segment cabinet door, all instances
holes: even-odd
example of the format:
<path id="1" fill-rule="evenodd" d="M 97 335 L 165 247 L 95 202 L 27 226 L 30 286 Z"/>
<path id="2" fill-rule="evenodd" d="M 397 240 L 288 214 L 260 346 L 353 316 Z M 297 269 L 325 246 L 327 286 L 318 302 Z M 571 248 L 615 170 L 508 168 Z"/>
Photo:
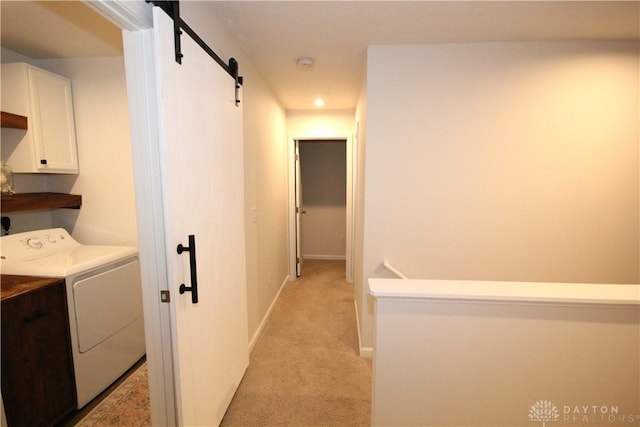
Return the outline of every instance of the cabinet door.
<path id="1" fill-rule="evenodd" d="M 28 71 L 32 119 L 31 123 L 33 134 L 36 168 L 43 172 L 78 172 L 78 164 L 73 106 L 71 90 L 71 84 L 69 80 L 29 66 Z"/>
<path id="2" fill-rule="evenodd" d="M 1 375 L 2 394 L 8 426 L 52 426 L 75 407 L 75 390 L 64 280 L 51 285 L 7 300 L 2 301 L 1 354 Z"/>

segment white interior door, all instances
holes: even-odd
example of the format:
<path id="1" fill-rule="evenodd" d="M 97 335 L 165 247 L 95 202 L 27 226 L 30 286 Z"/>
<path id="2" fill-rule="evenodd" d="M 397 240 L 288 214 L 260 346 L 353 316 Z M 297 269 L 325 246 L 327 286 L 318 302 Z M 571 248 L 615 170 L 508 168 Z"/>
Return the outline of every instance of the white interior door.
<path id="1" fill-rule="evenodd" d="M 303 217 L 306 212 L 303 210 L 302 203 L 302 180 L 301 171 L 300 148 L 300 143 L 297 139 L 295 142 L 295 207 L 296 229 L 296 276 L 300 278 L 303 264 Z"/>
<path id="2" fill-rule="evenodd" d="M 181 65 L 175 61 L 173 21 L 158 8 L 154 8 L 154 36 L 159 93 L 161 172 L 164 202 L 167 273 L 171 296 L 171 324 L 177 416 L 179 425 L 218 426 L 248 365 L 248 353 L 244 227 L 244 207 L 242 109 L 235 106 L 234 80 L 186 34 L 181 37 L 183 58 Z M 190 253 L 178 254 L 176 249 L 179 244 L 190 247 L 188 235 L 195 235 L 198 293 L 198 303 L 192 303 L 192 293 L 178 294 L 180 283 L 191 287 Z"/>

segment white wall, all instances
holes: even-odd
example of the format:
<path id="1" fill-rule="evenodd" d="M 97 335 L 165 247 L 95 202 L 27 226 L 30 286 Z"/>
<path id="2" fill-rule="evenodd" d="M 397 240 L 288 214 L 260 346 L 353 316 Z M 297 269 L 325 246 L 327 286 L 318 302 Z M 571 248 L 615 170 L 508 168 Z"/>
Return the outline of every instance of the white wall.
<path id="1" fill-rule="evenodd" d="M 185 2 L 181 4 L 181 16 L 226 62 L 231 56 L 238 60 L 240 73 L 244 78 L 242 100 L 244 123 L 245 175 L 245 192 L 247 267 L 248 326 L 250 339 L 259 333 L 263 321 L 280 288 L 288 278 L 287 167 L 287 145 L 285 113 L 277 98 L 259 75 L 240 47 L 223 28 L 206 2 Z"/>
<path id="2" fill-rule="evenodd" d="M 3 48 L 2 53 L 3 62 L 23 61 L 71 79 L 80 169 L 80 175 L 28 174 L 16 174 L 14 179 L 16 192 L 34 192 L 41 191 L 64 192 L 83 195 L 83 207 L 79 210 L 64 209 L 31 213 L 18 213 L 10 215 L 12 222 L 11 232 L 27 231 L 41 228 L 60 227 L 67 229 L 75 238 L 86 244 L 123 245 L 137 246 L 136 214 L 133 182 L 127 98 L 124 71 L 124 61 L 122 57 L 35 60 Z"/>
<path id="3" fill-rule="evenodd" d="M 244 126 L 245 158 L 245 196 L 247 215 L 246 227 L 248 260 L 249 332 L 250 337 L 255 335 L 283 283 L 288 279 L 288 268 L 287 177 L 287 146 L 284 111 L 271 91 L 257 73 L 248 75 L 245 85 Z"/>
<path id="4" fill-rule="evenodd" d="M 287 116 L 287 131 L 290 138 L 313 139 L 344 137 L 351 136 L 354 131 L 354 110 L 319 110 L 288 110 L 286 114 Z"/>
<path id="5" fill-rule="evenodd" d="M 354 141 L 357 148 L 355 153 L 356 173 L 354 177 L 355 181 L 354 210 L 354 252 L 353 269 L 355 305 L 358 327 L 358 332 L 360 356 L 372 357 L 372 339 L 368 337 L 366 342 L 363 342 L 363 331 L 367 328 L 372 328 L 372 318 L 369 313 L 370 303 L 370 297 L 365 284 L 366 280 L 363 269 L 364 245 L 364 214 L 365 172 L 367 113 L 367 81 L 364 77 L 356 110 L 356 127 Z"/>
<path id="6" fill-rule="evenodd" d="M 345 259 L 346 249 L 346 141 L 324 140 L 307 140 L 300 143 L 300 156 L 302 191 L 302 208 L 306 213 L 303 218 L 302 245 L 304 259 Z"/>
<path id="7" fill-rule="evenodd" d="M 372 46 L 368 51 L 364 238 L 363 279 L 371 276 L 385 257 L 408 276 L 416 278 L 619 283 L 638 283 L 640 271 L 639 258 L 639 78 L 638 43 L 628 42 L 547 42 L 543 43 L 504 43 L 395 46 Z M 362 339 L 364 347 L 371 345 L 372 305 L 362 281 L 356 288 L 360 290 Z"/>
<path id="8" fill-rule="evenodd" d="M 54 222 L 71 231 L 74 237 L 87 244 L 120 245 L 137 246 L 136 214 L 127 95 L 125 78 L 124 61 L 122 57 L 86 58 L 43 60 L 37 61 L 38 66 L 72 79 L 80 172 L 78 176 L 60 175 L 49 178 L 49 191 L 79 194 L 83 195 L 83 206 L 79 211 L 59 210 L 51 212 Z"/>

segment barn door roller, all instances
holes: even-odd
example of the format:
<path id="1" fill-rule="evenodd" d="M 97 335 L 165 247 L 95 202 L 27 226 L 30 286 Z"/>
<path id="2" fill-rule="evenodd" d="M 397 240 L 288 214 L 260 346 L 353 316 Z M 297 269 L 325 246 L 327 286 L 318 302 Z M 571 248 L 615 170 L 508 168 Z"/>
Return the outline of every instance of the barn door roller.
<path id="1" fill-rule="evenodd" d="M 237 107 L 240 104 L 239 91 L 243 82 L 243 77 L 238 75 L 239 69 L 238 63 L 234 58 L 230 58 L 228 63 L 225 63 L 198 35 L 185 21 L 181 19 L 179 11 L 179 0 L 169 1 L 159 1 L 145 0 L 160 8 L 171 17 L 174 23 L 174 32 L 175 60 L 181 65 L 183 56 L 181 49 L 181 36 L 184 31 L 217 63 L 234 79 L 235 89 L 235 102 Z"/>

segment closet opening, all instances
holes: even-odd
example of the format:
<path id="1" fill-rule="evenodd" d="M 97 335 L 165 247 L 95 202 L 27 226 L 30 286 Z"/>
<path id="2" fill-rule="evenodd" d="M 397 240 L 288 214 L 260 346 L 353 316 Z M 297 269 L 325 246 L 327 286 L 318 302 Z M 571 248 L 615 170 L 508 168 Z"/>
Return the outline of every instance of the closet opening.
<path id="1" fill-rule="evenodd" d="M 345 274 L 348 281 L 352 283 L 352 274 L 351 270 L 353 217 L 352 212 L 352 169 L 350 163 L 352 159 L 350 138 L 310 139 L 294 138 L 292 142 L 293 154 L 292 190 L 290 216 L 293 220 L 293 229 L 292 250 L 295 278 L 304 274 L 304 260 L 345 260 L 346 266 Z"/>

